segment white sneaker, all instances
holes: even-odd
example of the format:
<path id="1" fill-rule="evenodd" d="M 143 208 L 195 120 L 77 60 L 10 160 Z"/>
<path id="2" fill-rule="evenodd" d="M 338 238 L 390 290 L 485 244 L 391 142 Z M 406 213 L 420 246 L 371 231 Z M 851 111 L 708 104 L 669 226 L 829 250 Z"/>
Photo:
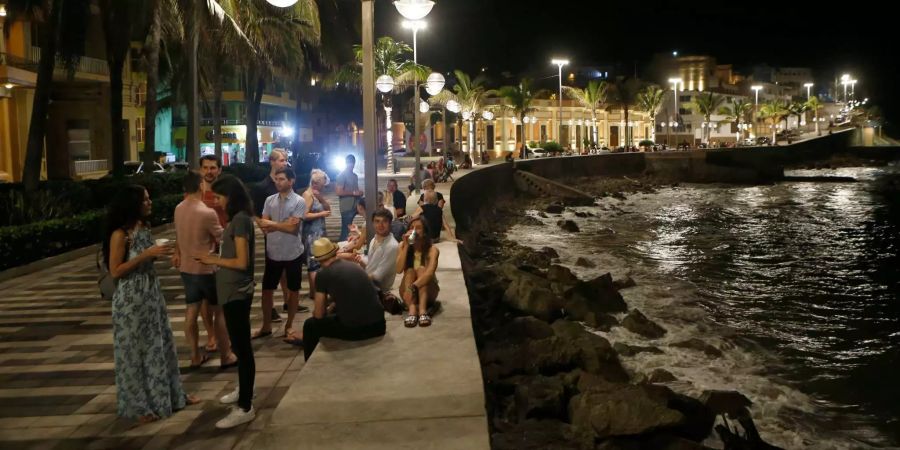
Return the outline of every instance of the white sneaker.
<path id="1" fill-rule="evenodd" d="M 225 395 L 220 398 L 220 403 L 225 404 L 231 404 L 236 403 L 239 399 L 239 387 L 237 387 L 230 393 Z M 254 387 L 253 397 L 251 398 L 256 399 L 256 390 Z"/>
<path id="2" fill-rule="evenodd" d="M 250 410 L 245 412 L 239 407 L 233 407 L 231 411 L 227 416 L 216 423 L 216 428 L 221 429 L 228 429 L 253 421 L 256 416 L 255 409 L 251 406 Z"/>

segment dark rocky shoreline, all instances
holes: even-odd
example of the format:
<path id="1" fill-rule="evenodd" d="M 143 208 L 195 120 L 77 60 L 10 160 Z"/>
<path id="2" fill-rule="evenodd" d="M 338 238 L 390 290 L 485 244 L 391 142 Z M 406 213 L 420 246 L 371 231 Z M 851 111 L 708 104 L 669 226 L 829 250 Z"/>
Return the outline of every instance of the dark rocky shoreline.
<path id="1" fill-rule="evenodd" d="M 537 251 L 504 239 L 504 231 L 514 224 L 538 220 L 525 214 L 526 210 L 540 210 L 542 217 L 556 217 L 569 206 L 583 206 L 583 202 L 509 195 L 496 201 L 490 211 L 482 211 L 481 217 L 463 238 L 467 245 L 461 256 L 472 308 L 472 317 L 484 380 L 493 449 L 704 449 L 702 443 L 711 433 L 719 436 L 725 449 L 774 449 L 760 438 L 749 414 L 750 401 L 738 392 L 707 391 L 698 399 L 679 394 L 661 384 L 676 378 L 663 368 L 647 373 L 628 373 L 618 358 L 642 352 L 663 352 L 654 346 L 633 346 L 610 342 L 585 327 L 607 331 L 620 325 L 651 340 L 664 335 L 666 330 L 627 305 L 619 291 L 636 285 L 631 278 L 614 279 L 603 267 L 594 268 L 593 279 L 581 280 L 567 268 L 555 263 L 559 255 L 551 246 Z M 597 197 L 613 197 L 623 201 L 633 193 L 649 193 L 666 181 L 644 177 L 634 178 L 577 179 L 578 187 Z M 676 344 L 711 354 L 719 350 L 697 338 Z M 575 221 L 560 220 L 558 226 L 570 232 L 579 232 Z M 612 314 L 627 313 L 621 322 Z M 615 206 L 606 211 L 616 215 Z"/>

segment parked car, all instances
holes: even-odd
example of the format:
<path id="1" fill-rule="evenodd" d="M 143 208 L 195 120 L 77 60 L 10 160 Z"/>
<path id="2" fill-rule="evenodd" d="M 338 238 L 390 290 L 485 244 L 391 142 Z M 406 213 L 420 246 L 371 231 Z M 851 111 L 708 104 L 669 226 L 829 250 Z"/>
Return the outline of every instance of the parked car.
<path id="1" fill-rule="evenodd" d="M 130 176 L 141 173 L 145 172 L 144 162 L 140 161 L 126 161 L 124 164 L 124 171 L 126 176 Z M 155 161 L 152 172 L 155 173 L 165 173 L 166 171 L 165 167 L 161 164 Z"/>
<path id="2" fill-rule="evenodd" d="M 547 157 L 550 156 L 549 152 L 541 148 L 536 148 L 534 149 L 528 149 L 530 156 L 530 157 L 537 158 Z"/>
<path id="3" fill-rule="evenodd" d="M 765 136 L 760 136 L 756 138 L 756 145 L 769 145 L 771 144 L 771 140 L 769 137 Z"/>

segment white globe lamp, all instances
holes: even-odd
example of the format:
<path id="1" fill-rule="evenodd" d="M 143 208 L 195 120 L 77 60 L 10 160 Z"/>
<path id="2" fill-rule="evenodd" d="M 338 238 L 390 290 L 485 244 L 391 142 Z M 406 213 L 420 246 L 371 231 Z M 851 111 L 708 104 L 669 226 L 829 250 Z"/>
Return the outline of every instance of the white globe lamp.
<path id="1" fill-rule="evenodd" d="M 409 20 L 421 20 L 429 14 L 434 5 L 434 1 L 426 0 L 394 0 L 394 5 L 400 14 L 405 18 Z M 283 2 L 289 0 L 279 0 Z"/>
<path id="2" fill-rule="evenodd" d="M 394 89 L 394 81 L 392 77 L 388 75 L 380 75 L 376 80 L 376 86 L 377 90 L 383 93 L 387 93 Z"/>
<path id="3" fill-rule="evenodd" d="M 432 72 L 427 78 L 425 84 L 426 88 L 426 92 L 431 95 L 436 95 L 441 92 L 445 84 L 445 79 L 443 75 L 436 72 Z"/>
<path id="4" fill-rule="evenodd" d="M 274 6 L 282 8 L 286 8 L 292 6 L 298 2 L 298 0 L 267 0 L 268 3 Z"/>

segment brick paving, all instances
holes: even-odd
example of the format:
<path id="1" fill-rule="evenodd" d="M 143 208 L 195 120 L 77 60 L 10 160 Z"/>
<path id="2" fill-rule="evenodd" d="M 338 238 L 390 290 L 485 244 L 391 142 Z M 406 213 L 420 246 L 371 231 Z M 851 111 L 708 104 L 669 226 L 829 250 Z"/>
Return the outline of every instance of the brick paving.
<path id="1" fill-rule="evenodd" d="M 301 349 L 281 342 L 282 324 L 274 324 L 272 337 L 253 341 L 257 367 L 257 419 L 249 425 L 225 431 L 216 430 L 213 424 L 227 413 L 227 408 L 218 403 L 218 398 L 234 389 L 237 377 L 236 368 L 220 371 L 217 353 L 199 370 L 189 370 L 189 353 L 183 331 L 185 306 L 180 277 L 167 260 L 156 263 L 174 332 L 185 390 L 204 401 L 176 413 L 172 417 L 147 425 L 137 426 L 131 421 L 117 418 L 110 304 L 99 297 L 96 281 L 95 255 L 70 260 L 57 266 L 0 283 L 0 367 L 0 449 L 116 449 L 207 448 L 220 450 L 250 448 L 255 437 L 270 422 L 273 411 L 304 365 Z M 336 197 L 331 194 L 335 212 L 327 221 L 328 235 L 336 240 L 340 223 Z M 264 263 L 263 240 L 258 237 L 256 255 L 257 281 L 260 285 Z M 257 286 L 251 319 L 255 329 L 261 323 L 259 302 L 261 291 Z M 305 274 L 300 298 L 305 298 L 308 288 Z M 300 326 L 308 314 L 298 314 L 294 326 Z M 201 345 L 206 344 L 205 332 L 201 324 Z M 281 294 L 276 293 L 275 304 L 280 310 Z M 154 237 L 172 237 L 172 230 Z M 364 219 L 358 216 L 355 222 L 362 226 Z M 381 177 L 381 189 L 388 177 Z M 309 299 L 300 303 L 310 305 Z M 406 178 L 398 174 L 398 181 Z"/>

